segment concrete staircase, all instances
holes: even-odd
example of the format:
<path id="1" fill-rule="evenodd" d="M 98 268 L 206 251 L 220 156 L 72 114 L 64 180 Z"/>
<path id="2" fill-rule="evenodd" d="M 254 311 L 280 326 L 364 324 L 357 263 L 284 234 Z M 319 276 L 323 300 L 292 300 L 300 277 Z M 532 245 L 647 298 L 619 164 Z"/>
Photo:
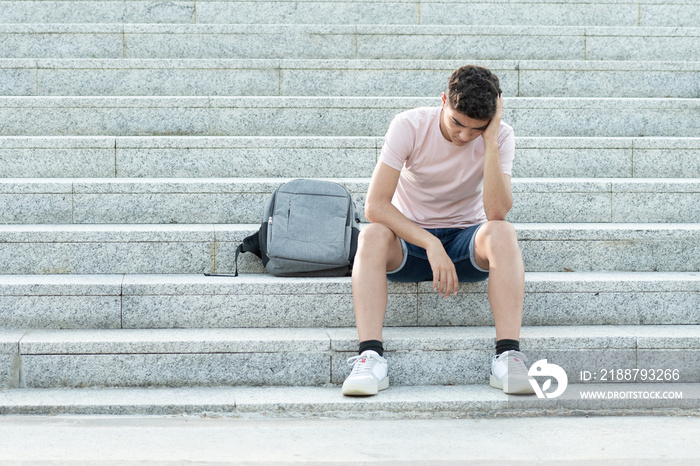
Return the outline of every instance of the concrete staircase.
<path id="1" fill-rule="evenodd" d="M 568 2 L 424 0 L 251 2 L 45 1 L 0 1 L 0 357 L 0 413 L 163 414 L 212 411 L 240 415 L 275 414 L 436 416 L 662 412 L 681 415 L 700 410 L 700 149 L 700 5 L 694 0 L 572 0 Z M 234 250 L 242 239 L 256 230 L 264 201 L 279 183 L 294 177 L 330 178 L 348 187 L 360 207 L 390 119 L 402 109 L 437 104 L 450 72 L 466 63 L 484 64 L 499 75 L 506 98 L 504 120 L 515 128 L 514 207 L 508 219 L 515 224 L 526 265 L 526 290 L 522 347 L 532 362 L 545 358 L 566 370 L 571 387 L 561 398 L 509 397 L 486 385 L 495 335 L 485 283 L 463 284 L 457 299 L 438 299 L 429 283 L 391 284 L 385 338 L 392 388 L 369 399 L 343 398 L 339 389 L 357 346 L 349 278 L 285 279 L 266 275 L 257 258 L 241 257 L 239 278 L 207 277 L 205 273 L 232 273 Z M 579 392 L 593 386 L 615 391 L 683 391 L 683 399 L 581 399 Z M 601 375 L 613 369 L 662 369 L 663 380 L 618 380 L 592 385 L 581 379 L 582 370 Z"/>

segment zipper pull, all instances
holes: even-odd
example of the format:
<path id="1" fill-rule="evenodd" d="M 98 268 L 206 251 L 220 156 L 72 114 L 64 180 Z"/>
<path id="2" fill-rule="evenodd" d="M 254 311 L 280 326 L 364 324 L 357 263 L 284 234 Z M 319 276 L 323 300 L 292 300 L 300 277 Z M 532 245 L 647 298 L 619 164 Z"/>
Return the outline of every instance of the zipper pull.
<path id="1" fill-rule="evenodd" d="M 268 220 L 268 224 L 271 225 L 273 224 L 273 219 L 271 215 Z"/>

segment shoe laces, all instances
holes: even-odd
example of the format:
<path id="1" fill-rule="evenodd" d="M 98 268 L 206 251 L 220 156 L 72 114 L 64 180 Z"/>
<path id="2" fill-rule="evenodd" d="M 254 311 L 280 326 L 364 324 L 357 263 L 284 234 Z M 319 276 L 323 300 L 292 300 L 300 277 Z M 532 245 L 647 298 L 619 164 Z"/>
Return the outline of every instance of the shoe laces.
<path id="1" fill-rule="evenodd" d="M 378 354 L 372 353 L 363 353 L 363 354 L 351 357 L 347 360 L 348 365 L 353 366 L 352 373 L 358 375 L 363 375 L 367 373 L 371 373 L 375 364 L 381 360 L 381 358 Z"/>

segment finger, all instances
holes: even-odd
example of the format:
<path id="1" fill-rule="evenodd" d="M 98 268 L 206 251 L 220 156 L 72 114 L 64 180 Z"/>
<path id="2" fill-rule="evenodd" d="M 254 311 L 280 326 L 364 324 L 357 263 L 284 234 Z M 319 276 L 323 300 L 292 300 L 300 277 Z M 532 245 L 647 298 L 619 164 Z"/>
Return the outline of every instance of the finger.
<path id="1" fill-rule="evenodd" d="M 447 276 L 447 281 L 445 289 L 444 296 L 446 298 L 448 298 L 452 292 L 453 288 L 453 279 L 452 274 L 448 273 Z"/>
<path id="2" fill-rule="evenodd" d="M 440 269 L 439 268 L 436 275 L 438 280 L 437 295 L 443 294 L 442 293 L 442 291 L 444 287 L 445 283 L 444 275 L 442 273 Z"/>
<path id="3" fill-rule="evenodd" d="M 434 291 L 439 295 L 441 291 L 440 291 L 443 285 L 443 281 L 441 281 L 441 275 L 440 270 L 441 269 L 437 268 L 433 271 L 434 280 L 433 281 L 434 286 L 433 287 Z"/>
<path id="4" fill-rule="evenodd" d="M 441 288 L 441 294 L 444 298 L 448 297 L 451 292 L 452 288 L 452 276 L 449 270 L 445 270 L 444 272 L 443 270 L 443 280 L 444 286 L 445 287 Z"/>

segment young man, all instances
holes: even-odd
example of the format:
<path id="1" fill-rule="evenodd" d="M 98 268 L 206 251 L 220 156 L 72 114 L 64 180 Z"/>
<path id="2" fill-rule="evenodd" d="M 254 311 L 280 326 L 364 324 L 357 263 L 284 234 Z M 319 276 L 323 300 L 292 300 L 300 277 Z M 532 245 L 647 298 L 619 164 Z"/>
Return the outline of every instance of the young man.
<path id="1" fill-rule="evenodd" d="M 504 218 L 512 206 L 511 171 L 514 154 L 514 129 L 501 121 L 503 103 L 498 78 L 487 69 L 475 66 L 464 66 L 451 75 L 440 107 L 413 109 L 397 115 L 389 127 L 379 161 L 372 176 L 365 207 L 365 216 L 371 223 L 362 230 L 353 268 L 352 283 L 356 321 L 360 343 L 360 355 L 349 359 L 354 368 L 342 386 L 344 395 L 371 395 L 389 387 L 387 361 L 383 358 L 382 329 L 388 298 L 387 279 L 403 282 L 433 281 L 433 290 L 446 298 L 457 294 L 459 282 L 481 281 L 489 278 L 488 293 L 496 329 L 496 354 L 492 359 L 491 385 L 508 393 L 533 393 L 519 346 L 524 290 L 524 268 L 515 230 Z"/>

